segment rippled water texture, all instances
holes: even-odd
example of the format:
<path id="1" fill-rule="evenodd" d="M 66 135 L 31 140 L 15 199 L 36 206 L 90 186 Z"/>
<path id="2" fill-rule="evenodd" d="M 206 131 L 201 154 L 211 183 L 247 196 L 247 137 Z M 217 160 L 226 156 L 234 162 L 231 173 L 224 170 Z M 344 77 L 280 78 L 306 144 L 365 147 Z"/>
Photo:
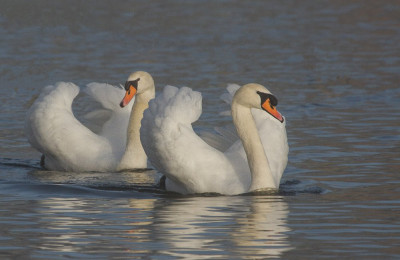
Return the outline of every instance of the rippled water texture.
<path id="1" fill-rule="evenodd" d="M 289 259 L 335 258 L 363 259 L 400 258 L 400 104 L 400 1 L 88 1 L 29 1 L 1 0 L 0 16 L 0 258 L 5 259 L 33 258 L 46 259 L 81 258 L 208 259 L 278 258 Z M 159 174 L 153 171 L 110 173 L 68 173 L 45 171 L 39 167 L 40 154 L 30 147 L 23 132 L 23 122 L 26 111 L 44 86 L 61 81 L 70 81 L 81 86 L 91 82 L 123 83 L 130 71 L 147 70 L 154 76 L 158 92 L 165 85 L 188 86 L 203 93 L 203 115 L 195 125 L 196 130 L 212 130 L 213 126 L 226 124 L 228 120 L 219 116 L 218 112 L 227 108 L 218 100 L 228 82 L 242 84 L 253 82 L 267 85 L 279 100 L 278 110 L 286 116 L 290 150 L 289 161 L 278 194 L 230 196 L 180 196 L 167 193 L 155 187 Z M 80 102 L 73 105 L 78 116 L 90 103 Z"/>

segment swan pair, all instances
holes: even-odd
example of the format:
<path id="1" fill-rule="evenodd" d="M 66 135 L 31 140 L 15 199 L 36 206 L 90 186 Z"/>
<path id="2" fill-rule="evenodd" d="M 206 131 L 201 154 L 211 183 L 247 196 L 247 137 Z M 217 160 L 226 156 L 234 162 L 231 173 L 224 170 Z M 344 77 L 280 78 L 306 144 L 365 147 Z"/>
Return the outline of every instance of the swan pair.
<path id="1" fill-rule="evenodd" d="M 123 89 L 104 84 L 90 83 L 84 91 L 104 107 L 101 113 L 108 112 L 108 119 L 96 134 L 77 120 L 72 111 L 72 102 L 79 92 L 79 87 L 71 83 L 59 83 L 45 88 L 28 112 L 25 124 L 26 133 L 30 144 L 45 156 L 45 167 L 52 170 L 71 171 L 110 171 L 139 168 L 147 168 L 147 158 L 155 168 L 166 176 L 165 189 L 185 194 L 201 193 L 238 194 L 264 189 L 277 189 L 287 162 L 288 148 L 284 117 L 276 110 L 277 100 L 266 88 L 259 84 L 233 85 L 228 85 L 228 93 L 223 96 L 223 100 L 231 104 L 231 111 L 234 127 L 230 127 L 216 129 L 218 134 L 205 134 L 201 137 L 194 132 L 191 124 L 198 119 L 202 111 L 202 99 L 201 94 L 186 87 L 180 88 L 166 86 L 161 94 L 155 98 L 155 86 L 151 75 L 142 71 L 131 73 Z"/>

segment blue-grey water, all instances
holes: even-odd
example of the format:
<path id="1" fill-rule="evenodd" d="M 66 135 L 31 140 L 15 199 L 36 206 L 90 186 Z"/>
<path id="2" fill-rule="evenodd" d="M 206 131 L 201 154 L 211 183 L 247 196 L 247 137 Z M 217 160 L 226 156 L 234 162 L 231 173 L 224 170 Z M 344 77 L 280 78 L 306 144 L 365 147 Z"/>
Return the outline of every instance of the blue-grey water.
<path id="1" fill-rule="evenodd" d="M 396 259 L 400 256 L 400 1 L 395 1 L 165 1 L 105 1 L 1 0 L 0 12 L 0 259 L 260 259 L 271 258 L 294 259 Z M 164 192 L 155 186 L 160 175 L 154 171 L 110 173 L 82 173 L 46 171 L 40 168 L 40 154 L 30 147 L 24 134 L 23 125 L 26 112 L 43 87 L 61 81 L 69 81 L 82 86 L 91 82 L 123 83 L 130 72 L 143 69 L 153 75 L 159 92 L 164 85 L 188 86 L 203 93 L 203 114 L 194 127 L 199 130 L 212 130 L 212 126 L 223 125 L 228 122 L 217 114 L 224 108 L 219 99 L 227 84 L 257 82 L 268 86 L 279 99 L 278 109 L 286 117 L 290 155 L 279 193 L 270 195 L 208 196 L 180 196 Z M 79 96 L 73 110 L 78 116 L 90 105 Z"/>

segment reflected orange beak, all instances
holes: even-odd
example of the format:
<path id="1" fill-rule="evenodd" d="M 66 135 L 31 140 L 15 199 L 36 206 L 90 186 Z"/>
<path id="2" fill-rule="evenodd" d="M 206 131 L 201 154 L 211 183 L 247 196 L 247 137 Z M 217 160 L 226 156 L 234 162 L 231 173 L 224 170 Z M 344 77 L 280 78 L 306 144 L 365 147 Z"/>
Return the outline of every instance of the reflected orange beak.
<path id="1" fill-rule="evenodd" d="M 264 103 L 262 104 L 262 108 L 278 120 L 282 123 L 284 120 L 282 116 L 278 111 L 275 106 L 272 106 L 270 102 L 270 98 L 266 99 Z"/>
<path id="2" fill-rule="evenodd" d="M 125 95 L 120 104 L 120 107 L 124 107 L 129 104 L 129 103 L 135 95 L 137 93 L 137 89 L 132 85 L 130 85 L 128 89 L 125 94 Z"/>

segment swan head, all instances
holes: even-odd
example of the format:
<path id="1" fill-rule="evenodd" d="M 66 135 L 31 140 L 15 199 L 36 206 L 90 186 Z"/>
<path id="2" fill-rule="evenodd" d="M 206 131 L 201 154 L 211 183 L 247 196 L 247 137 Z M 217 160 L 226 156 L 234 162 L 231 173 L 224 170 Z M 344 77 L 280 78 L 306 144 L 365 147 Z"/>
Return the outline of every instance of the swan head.
<path id="1" fill-rule="evenodd" d="M 124 88 L 126 92 L 125 95 L 120 104 L 121 107 L 125 107 L 132 99 L 135 95 L 140 95 L 146 93 L 150 93 L 151 99 L 152 97 L 153 99 L 155 90 L 154 81 L 152 77 L 149 73 L 142 71 L 137 71 L 130 74 L 126 82 L 125 83 Z"/>
<path id="2" fill-rule="evenodd" d="M 254 83 L 250 83 L 243 86 L 236 92 L 233 98 L 233 102 L 249 108 L 254 108 L 263 110 L 270 114 L 273 117 L 282 123 L 284 122 L 284 118 L 278 111 L 276 108 L 278 101 L 276 97 L 265 87 L 259 84 Z"/>

